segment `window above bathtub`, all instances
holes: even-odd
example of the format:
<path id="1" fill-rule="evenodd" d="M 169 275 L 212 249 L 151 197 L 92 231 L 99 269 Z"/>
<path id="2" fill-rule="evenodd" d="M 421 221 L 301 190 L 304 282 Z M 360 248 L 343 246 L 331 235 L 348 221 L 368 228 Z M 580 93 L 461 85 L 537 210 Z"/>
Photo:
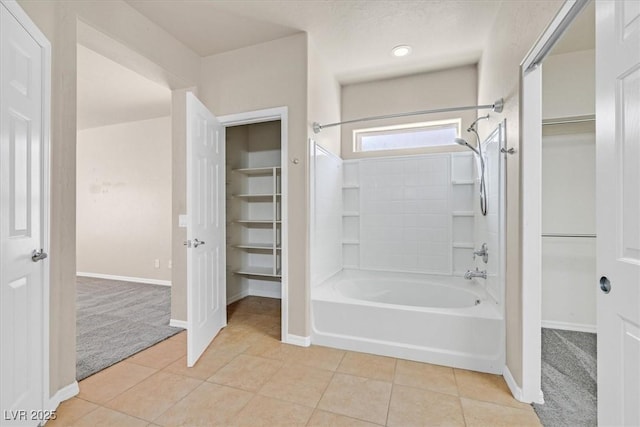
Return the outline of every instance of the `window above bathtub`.
<path id="1" fill-rule="evenodd" d="M 456 146 L 454 139 L 460 136 L 461 126 L 461 118 L 423 122 L 362 129 L 357 129 L 353 131 L 354 152 L 372 152 L 392 150 L 411 150 L 436 147 Z"/>

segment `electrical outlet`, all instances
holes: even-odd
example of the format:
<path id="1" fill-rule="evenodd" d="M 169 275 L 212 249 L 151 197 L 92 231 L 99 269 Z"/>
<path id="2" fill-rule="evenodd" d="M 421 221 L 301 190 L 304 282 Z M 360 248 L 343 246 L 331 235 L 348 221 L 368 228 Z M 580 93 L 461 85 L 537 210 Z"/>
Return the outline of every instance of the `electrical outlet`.
<path id="1" fill-rule="evenodd" d="M 154 262 L 154 266 L 155 268 L 159 268 L 160 266 L 160 261 L 159 259 L 155 259 Z"/>
<path id="2" fill-rule="evenodd" d="M 168 269 L 171 269 L 172 267 L 172 260 L 169 260 L 168 263 Z"/>

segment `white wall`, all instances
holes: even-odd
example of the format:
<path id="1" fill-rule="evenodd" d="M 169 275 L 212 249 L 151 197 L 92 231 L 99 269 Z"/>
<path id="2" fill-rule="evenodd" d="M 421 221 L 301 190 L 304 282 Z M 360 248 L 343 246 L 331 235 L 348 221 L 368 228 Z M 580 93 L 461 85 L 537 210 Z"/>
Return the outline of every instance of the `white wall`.
<path id="1" fill-rule="evenodd" d="M 77 155 L 77 217 L 77 272 L 157 280 L 171 282 L 171 117 L 164 117 L 82 130 L 78 132 Z M 155 260 L 159 261 L 159 267 L 155 268 Z"/>
<path id="2" fill-rule="evenodd" d="M 550 56 L 545 59 L 543 66 L 542 109 L 544 119 L 591 115 L 595 114 L 595 50 L 586 50 Z"/>
<path id="3" fill-rule="evenodd" d="M 341 270 L 343 265 L 342 252 L 342 186 L 343 162 L 339 157 L 317 144 L 312 144 L 311 151 L 311 221 L 312 225 L 311 236 L 311 286 L 317 285 Z"/>
<path id="4" fill-rule="evenodd" d="M 479 126 L 481 139 L 486 138 L 502 119 L 507 119 L 507 146 L 515 148 L 519 152 L 507 158 L 506 177 L 506 235 L 506 269 L 505 313 L 506 323 L 506 363 L 516 383 L 521 386 L 523 373 L 522 320 L 521 242 L 520 185 L 520 154 L 527 148 L 520 146 L 519 136 L 520 132 L 519 120 L 520 108 L 519 94 L 520 86 L 520 63 L 561 6 L 564 1 L 558 0 L 545 1 L 541 0 L 533 2 L 507 1 L 502 2 L 485 46 L 479 66 L 478 104 L 489 104 L 502 97 L 506 103 L 501 114 L 492 114 L 491 120 L 481 122 Z"/>

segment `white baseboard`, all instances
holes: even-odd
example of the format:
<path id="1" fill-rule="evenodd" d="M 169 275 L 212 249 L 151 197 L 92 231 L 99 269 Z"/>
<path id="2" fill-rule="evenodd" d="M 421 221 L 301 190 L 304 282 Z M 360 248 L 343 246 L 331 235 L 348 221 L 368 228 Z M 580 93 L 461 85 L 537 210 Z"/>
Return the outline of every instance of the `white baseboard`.
<path id="1" fill-rule="evenodd" d="M 166 286 L 171 286 L 171 281 L 165 280 L 154 279 L 133 277 L 111 275 L 98 273 L 78 272 L 76 274 L 77 276 L 103 279 L 123 281 L 138 283 L 150 284 Z"/>
<path id="2" fill-rule="evenodd" d="M 595 325 L 575 323 L 565 322 L 551 321 L 547 321 L 543 320 L 540 325 L 544 328 L 564 330 L 581 332 L 596 333 L 597 331 L 597 326 Z"/>
<path id="3" fill-rule="evenodd" d="M 170 319 L 170 321 L 169 326 L 183 328 L 183 329 L 187 329 L 187 321 L 185 321 L 174 319 Z"/>
<path id="4" fill-rule="evenodd" d="M 227 297 L 227 305 L 229 305 L 248 296 L 249 296 L 249 292 L 246 290 L 238 293 L 234 295 L 230 296 Z"/>
<path id="5" fill-rule="evenodd" d="M 77 381 L 74 382 L 62 388 L 55 393 L 49 400 L 49 410 L 55 410 L 62 402 L 67 400 L 79 394 L 79 386 Z"/>
<path id="6" fill-rule="evenodd" d="M 246 295 L 253 296 L 272 298 L 281 299 L 281 287 L 280 283 L 278 283 L 272 287 L 268 287 L 268 284 L 265 284 L 259 287 L 250 285 Z"/>
<path id="7" fill-rule="evenodd" d="M 299 336 L 291 334 L 287 334 L 285 338 L 284 342 L 288 344 L 295 345 L 303 347 L 309 347 L 311 343 L 311 337 L 309 336 L 303 337 L 305 336 Z"/>
<path id="8" fill-rule="evenodd" d="M 528 403 L 532 403 L 543 404 L 544 402 L 543 392 L 540 389 L 539 395 L 536 401 L 532 402 L 524 400 L 522 388 L 517 384 L 510 371 L 506 365 L 503 371 L 503 377 L 514 398 L 521 402 Z"/>

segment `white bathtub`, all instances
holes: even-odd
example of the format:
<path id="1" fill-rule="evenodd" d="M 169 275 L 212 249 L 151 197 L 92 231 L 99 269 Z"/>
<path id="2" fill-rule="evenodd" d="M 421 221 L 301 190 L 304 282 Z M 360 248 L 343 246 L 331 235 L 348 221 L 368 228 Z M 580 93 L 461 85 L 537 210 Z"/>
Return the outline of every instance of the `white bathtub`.
<path id="1" fill-rule="evenodd" d="M 395 357 L 473 370 L 501 374 L 504 366 L 504 323 L 502 314 L 495 302 L 487 296 L 480 284 L 458 277 L 351 270 L 344 270 L 320 285 L 312 288 L 312 340 L 314 344 Z"/>

